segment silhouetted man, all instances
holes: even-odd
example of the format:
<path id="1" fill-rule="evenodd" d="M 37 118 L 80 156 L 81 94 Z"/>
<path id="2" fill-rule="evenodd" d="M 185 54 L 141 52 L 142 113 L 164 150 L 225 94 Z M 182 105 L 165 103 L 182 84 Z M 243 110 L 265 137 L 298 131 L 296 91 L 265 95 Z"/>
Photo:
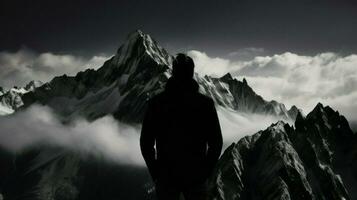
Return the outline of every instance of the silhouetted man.
<path id="1" fill-rule="evenodd" d="M 152 177 L 155 182 L 157 195 L 160 200 L 177 200 L 182 192 L 186 200 L 194 199 L 195 200 L 206 199 L 205 183 L 208 177 L 211 173 L 220 155 L 222 147 L 222 137 L 219 122 L 213 100 L 208 97 L 203 95 L 198 92 L 198 83 L 193 79 L 194 69 L 193 59 L 183 54 L 178 54 L 173 62 L 173 75 L 168 81 L 166 85 L 165 91 L 159 94 L 148 101 L 148 108 L 143 122 L 140 143 L 142 153 Z"/>

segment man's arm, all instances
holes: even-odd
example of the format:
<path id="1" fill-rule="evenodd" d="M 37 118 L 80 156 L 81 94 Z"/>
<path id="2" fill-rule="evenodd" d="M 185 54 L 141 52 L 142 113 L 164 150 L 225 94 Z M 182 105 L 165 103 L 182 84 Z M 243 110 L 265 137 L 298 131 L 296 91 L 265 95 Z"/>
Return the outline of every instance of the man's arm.
<path id="1" fill-rule="evenodd" d="M 208 166 L 208 173 L 211 173 L 217 162 L 221 153 L 223 142 L 223 140 L 219 121 L 213 100 L 211 100 L 209 106 L 208 121 L 209 127 L 208 132 L 209 130 L 208 139 L 207 162 Z"/>
<path id="2" fill-rule="evenodd" d="M 152 106 L 149 100 L 148 105 L 148 107 L 143 121 L 141 133 L 140 142 L 141 151 L 151 176 L 153 180 L 156 180 L 157 176 L 156 157 L 156 151 L 154 147 L 155 143 L 155 137 L 154 133 L 155 133 L 153 121 L 153 115 Z"/>

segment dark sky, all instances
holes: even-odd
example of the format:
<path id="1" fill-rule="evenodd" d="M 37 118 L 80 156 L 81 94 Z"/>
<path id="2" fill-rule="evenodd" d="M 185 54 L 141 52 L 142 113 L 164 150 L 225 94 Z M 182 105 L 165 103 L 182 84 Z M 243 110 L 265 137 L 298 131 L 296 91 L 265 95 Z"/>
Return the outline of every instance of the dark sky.
<path id="1" fill-rule="evenodd" d="M 321 52 L 332 51 L 345 54 L 357 53 L 357 4 L 350 0 L 271 0 L 251 0 L 243 1 L 235 0 L 207 1 L 180 0 L 176 1 L 162 0 L 148 0 L 144 1 L 134 0 L 99 1 L 56 1 L 30 0 L 26 1 L 2 0 L 0 4 L 0 51 L 15 51 L 22 47 L 26 47 L 41 52 L 70 53 L 84 55 L 91 55 L 101 53 L 112 54 L 124 40 L 127 34 L 136 29 L 140 29 L 154 37 L 159 43 L 171 52 L 193 49 L 204 51 L 214 56 L 222 56 L 240 49 L 252 47 L 263 48 L 270 53 L 279 53 L 287 51 L 303 54 L 315 54 Z"/>

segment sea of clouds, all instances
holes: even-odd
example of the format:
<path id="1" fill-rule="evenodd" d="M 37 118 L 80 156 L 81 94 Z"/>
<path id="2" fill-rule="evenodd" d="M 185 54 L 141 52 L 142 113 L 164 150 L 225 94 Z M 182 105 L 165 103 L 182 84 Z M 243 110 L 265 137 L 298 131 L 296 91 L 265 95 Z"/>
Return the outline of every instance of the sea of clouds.
<path id="1" fill-rule="evenodd" d="M 33 105 L 26 109 L 15 113 L 11 115 L 0 117 L 0 146 L 13 153 L 20 153 L 28 148 L 38 145 L 48 145 L 62 148 L 82 154 L 84 156 L 90 155 L 100 157 L 119 164 L 144 165 L 144 161 L 141 155 L 139 142 L 141 126 L 131 126 L 117 121 L 111 116 L 106 116 L 89 123 L 86 119 L 77 118 L 69 124 L 65 124 L 60 121 L 58 116 L 49 107 L 40 105 Z M 276 122 L 277 118 L 260 115 L 251 115 L 241 114 L 218 107 L 217 110 L 224 140 L 224 148 L 228 146 L 233 142 L 237 142 L 240 138 L 254 133 L 260 130 L 264 129 L 272 123 Z"/>
<path id="2" fill-rule="evenodd" d="M 47 145 L 64 148 L 85 155 L 92 155 L 107 159 L 122 164 L 129 164 L 140 165 L 144 163 L 140 152 L 139 143 L 139 133 L 140 127 L 136 127 L 130 126 L 120 123 L 111 116 L 107 116 L 98 119 L 92 122 L 79 118 L 73 121 L 69 124 L 63 124 L 48 106 L 34 105 L 26 109 L 7 116 L 0 117 L 0 146 L 15 154 L 32 147 L 36 145 Z"/>

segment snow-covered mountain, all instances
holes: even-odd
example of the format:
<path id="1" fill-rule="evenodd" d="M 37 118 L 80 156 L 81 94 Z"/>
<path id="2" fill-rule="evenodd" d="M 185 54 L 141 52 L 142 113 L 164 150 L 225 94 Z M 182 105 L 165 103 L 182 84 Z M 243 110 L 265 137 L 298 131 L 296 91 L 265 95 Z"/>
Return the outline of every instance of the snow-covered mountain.
<path id="1" fill-rule="evenodd" d="M 29 92 L 34 90 L 39 87 L 43 84 L 41 81 L 31 81 L 23 88 L 14 87 L 7 91 L 5 91 L 1 86 L 0 89 L 0 116 L 10 114 L 14 112 L 22 106 L 24 105 L 22 98 L 23 95 Z"/>
<path id="2" fill-rule="evenodd" d="M 30 105 L 35 102 L 51 106 L 54 110 L 63 115 L 70 118 L 80 115 L 92 120 L 105 115 L 111 114 L 121 121 L 128 122 L 140 123 L 143 117 L 147 99 L 163 90 L 165 84 L 171 73 L 171 68 L 172 56 L 148 35 L 140 31 L 136 31 L 130 35 L 125 43 L 119 48 L 117 52 L 112 58 L 105 62 L 103 66 L 97 70 L 89 69 L 83 72 L 80 72 L 74 77 L 63 75 L 54 79 L 33 91 L 28 93 L 23 96 L 24 102 L 26 106 Z M 226 108 L 240 112 L 264 114 L 275 116 L 287 120 L 294 119 L 298 110 L 294 105 L 289 111 L 285 108 L 284 104 L 273 101 L 268 102 L 254 92 L 245 79 L 242 81 L 238 81 L 228 74 L 220 78 L 215 78 L 207 76 L 202 77 L 195 73 L 195 78 L 198 82 L 202 93 L 212 97 L 217 104 Z"/>
<path id="3" fill-rule="evenodd" d="M 226 149 L 220 160 L 214 175 L 210 181 L 210 192 L 212 199 L 229 200 L 233 199 L 246 200 L 264 199 L 268 200 L 285 199 L 356 199 L 357 177 L 357 135 L 352 132 L 346 119 L 337 112 L 330 108 L 319 103 L 305 118 L 299 113 L 293 127 L 281 121 L 271 125 L 265 130 L 243 138 Z"/>
<path id="4" fill-rule="evenodd" d="M 288 111 L 284 104 L 278 102 L 273 100 L 269 101 L 264 100 L 260 95 L 256 94 L 252 88 L 247 83 L 246 79 L 239 81 L 230 75 L 232 74 L 228 73 L 220 78 L 214 78 L 207 76 L 205 76 L 202 78 L 198 76 L 195 77 L 198 82 L 200 86 L 201 92 L 213 98 L 217 104 L 223 107 L 240 112 L 262 114 L 280 117 L 280 118 L 285 119 L 290 119 L 294 120 L 299 110 L 296 106 L 292 106 Z"/>

